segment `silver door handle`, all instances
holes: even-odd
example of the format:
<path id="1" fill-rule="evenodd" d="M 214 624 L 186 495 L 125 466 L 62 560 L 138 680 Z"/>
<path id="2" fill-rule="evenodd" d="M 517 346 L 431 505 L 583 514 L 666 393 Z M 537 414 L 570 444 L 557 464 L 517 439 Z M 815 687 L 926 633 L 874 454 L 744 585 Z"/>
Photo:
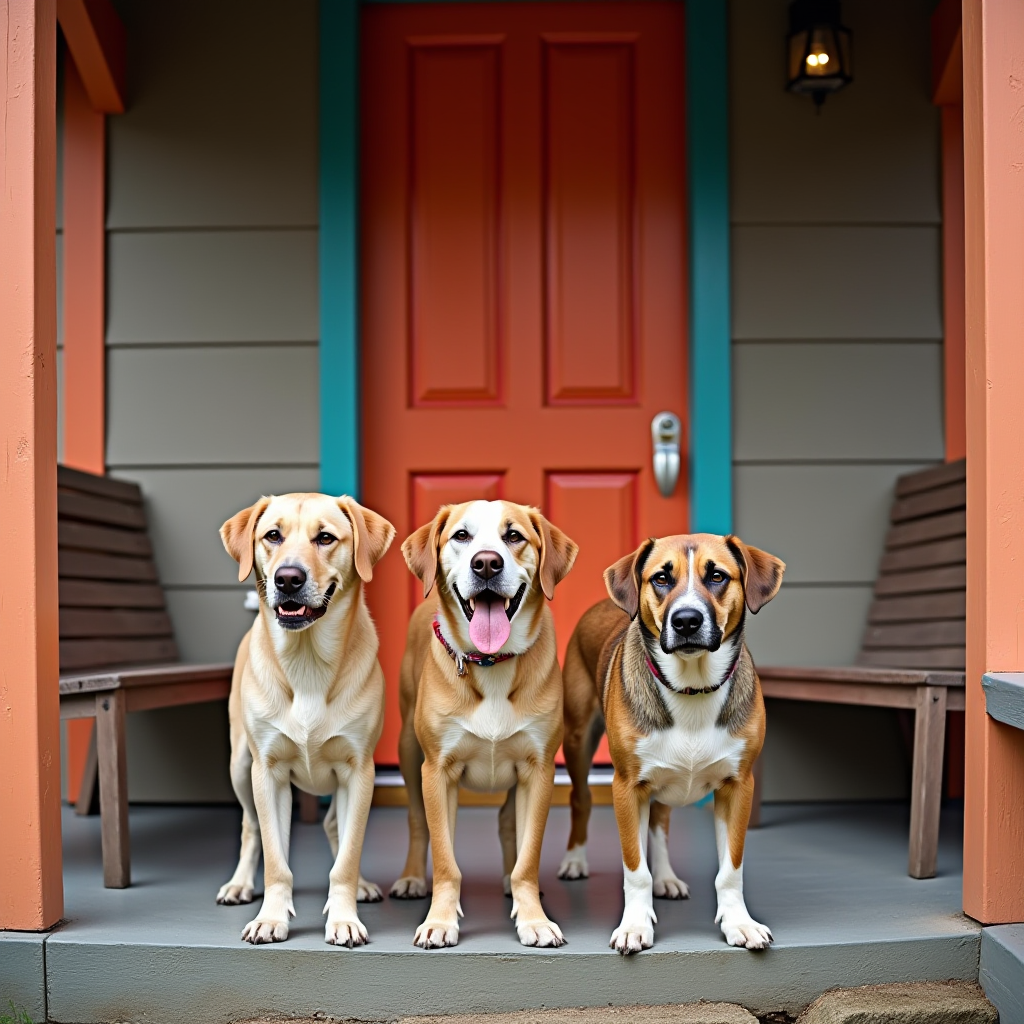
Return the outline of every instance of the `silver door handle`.
<path id="1" fill-rule="evenodd" d="M 679 417 L 669 411 L 663 411 L 654 416 L 651 425 L 653 448 L 653 470 L 658 489 L 663 497 L 670 497 L 676 488 L 680 470 L 680 449 L 681 423 Z"/>

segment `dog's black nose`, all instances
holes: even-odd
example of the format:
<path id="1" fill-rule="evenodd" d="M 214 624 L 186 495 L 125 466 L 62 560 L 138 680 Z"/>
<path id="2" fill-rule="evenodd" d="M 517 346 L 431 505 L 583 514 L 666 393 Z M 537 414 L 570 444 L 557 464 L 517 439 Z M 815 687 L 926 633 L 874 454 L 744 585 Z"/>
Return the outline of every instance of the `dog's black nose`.
<path id="1" fill-rule="evenodd" d="M 700 611 L 689 608 L 685 608 L 674 611 L 671 616 L 671 624 L 674 629 L 685 636 L 690 636 L 696 633 L 702 626 L 704 618 Z"/>
<path id="2" fill-rule="evenodd" d="M 274 578 L 276 589 L 285 595 L 292 595 L 302 588 L 307 578 L 306 574 L 301 568 L 294 566 L 282 566 L 276 572 Z"/>
<path id="3" fill-rule="evenodd" d="M 485 550 L 477 553 L 472 560 L 471 567 L 474 574 L 484 580 L 488 580 L 497 575 L 502 571 L 504 563 L 502 558 L 496 551 Z"/>

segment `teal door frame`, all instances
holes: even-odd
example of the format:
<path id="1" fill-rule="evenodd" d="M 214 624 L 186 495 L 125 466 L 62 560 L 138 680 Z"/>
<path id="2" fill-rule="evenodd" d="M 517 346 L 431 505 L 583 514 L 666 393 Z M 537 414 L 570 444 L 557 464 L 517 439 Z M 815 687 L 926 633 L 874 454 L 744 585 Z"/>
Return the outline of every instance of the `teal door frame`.
<path id="1" fill-rule="evenodd" d="M 726 0 L 686 0 L 687 155 L 689 180 L 690 348 L 689 436 L 691 532 L 729 533 L 732 528 L 732 416 L 730 299 L 727 14 Z M 321 489 L 328 493 L 360 494 L 359 293 L 359 0 L 320 0 L 320 184 L 319 252 L 320 358 L 320 447 Z"/>

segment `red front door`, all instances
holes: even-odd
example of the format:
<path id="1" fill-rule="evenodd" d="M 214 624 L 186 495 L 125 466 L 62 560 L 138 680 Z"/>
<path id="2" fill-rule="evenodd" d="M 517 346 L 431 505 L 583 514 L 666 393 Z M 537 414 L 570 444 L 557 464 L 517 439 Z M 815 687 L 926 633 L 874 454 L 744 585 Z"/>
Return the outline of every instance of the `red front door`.
<path id="1" fill-rule="evenodd" d="M 581 545 L 576 567 L 559 589 L 553 607 L 561 652 L 585 607 L 605 596 L 602 570 L 647 535 L 684 531 L 688 525 L 685 443 L 680 481 L 671 497 L 661 497 L 653 478 L 651 420 L 660 410 L 674 411 L 685 424 L 687 391 L 683 11 L 681 3 L 526 3 L 365 5 L 362 10 L 362 402 L 363 500 L 396 524 L 399 542 L 447 501 L 501 497 L 538 506 Z M 387 716 L 377 761 L 396 764 L 399 723 L 397 683 L 408 615 L 419 596 L 397 550 L 382 561 L 368 590 L 388 686 Z"/>

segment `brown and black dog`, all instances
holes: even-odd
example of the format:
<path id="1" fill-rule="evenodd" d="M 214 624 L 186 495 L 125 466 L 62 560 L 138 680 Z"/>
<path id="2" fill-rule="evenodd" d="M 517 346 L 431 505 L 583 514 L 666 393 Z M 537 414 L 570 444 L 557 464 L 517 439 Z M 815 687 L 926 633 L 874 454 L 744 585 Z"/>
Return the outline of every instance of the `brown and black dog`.
<path id="1" fill-rule="evenodd" d="M 605 581 L 611 597 L 586 611 L 569 641 L 564 668 L 565 757 L 572 783 L 572 831 L 558 876 L 569 879 L 587 877 L 586 840 L 591 801 L 586 777 L 603 727 L 607 731 L 614 768 L 613 799 L 623 855 L 625 910 L 609 944 L 624 955 L 653 945 L 653 896 L 681 899 L 689 893 L 670 865 L 667 844 L 670 810 L 715 793 L 715 830 L 719 856 L 717 920 L 728 944 L 761 950 L 773 940 L 770 930 L 752 919 L 744 902 L 742 882 L 743 853 L 753 791 L 752 766 L 761 750 L 765 732 L 765 712 L 759 681 L 744 639 L 745 612 L 755 613 L 778 593 L 786 566 L 782 561 L 733 537 L 698 534 L 650 539 L 605 571 Z"/>

